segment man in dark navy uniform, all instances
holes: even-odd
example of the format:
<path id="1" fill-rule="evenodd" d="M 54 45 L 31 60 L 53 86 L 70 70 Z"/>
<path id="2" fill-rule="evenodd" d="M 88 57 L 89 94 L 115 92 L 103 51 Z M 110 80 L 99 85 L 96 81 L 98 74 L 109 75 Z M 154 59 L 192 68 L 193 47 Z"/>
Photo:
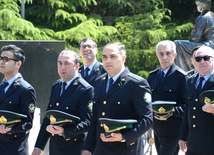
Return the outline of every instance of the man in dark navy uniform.
<path id="1" fill-rule="evenodd" d="M 118 42 L 111 42 L 104 46 L 102 55 L 103 63 L 105 69 L 107 73 L 99 77 L 95 82 L 95 92 L 93 112 L 91 126 L 88 133 L 84 149 L 82 155 L 89 155 L 93 152 L 93 155 L 129 155 L 144 154 L 143 147 L 143 140 L 142 135 L 151 127 L 152 121 L 151 94 L 149 85 L 146 80 L 132 73 L 126 68 L 124 64 L 126 59 L 126 50 L 124 45 Z M 111 133 L 111 137 L 106 138 L 104 134 L 105 133 L 104 126 L 97 120 L 101 118 L 120 119 L 134 119 L 138 121 L 133 126 L 133 128 L 120 131 L 119 133 Z"/>
<path id="2" fill-rule="evenodd" d="M 94 82 L 96 78 L 106 72 L 103 67 L 103 65 L 99 62 L 97 61 L 96 56 L 96 55 L 98 51 L 97 44 L 93 39 L 89 38 L 85 38 L 81 40 L 78 46 L 79 46 L 79 53 L 83 60 L 84 65 L 79 68 L 79 72 L 82 76 L 90 85 L 94 86 Z"/>
<path id="3" fill-rule="evenodd" d="M 25 60 L 25 56 L 23 50 L 19 48 L 14 45 L 10 45 L 6 46 L 3 46 L 1 50 L 2 52 L 0 58 L 0 73 L 4 74 L 4 78 L 0 87 L 0 110 L 6 110 L 28 116 L 20 121 L 13 126 L 7 128 L 3 123 L 3 119 L 4 117 L 6 122 L 10 120 L 1 115 L 0 128 L 0 155 L 28 155 L 28 143 L 29 131 L 32 127 L 33 116 L 35 108 L 36 97 L 36 93 L 33 87 L 29 83 L 24 80 L 22 76 L 19 72 L 21 66 Z"/>
<path id="4" fill-rule="evenodd" d="M 177 103 L 174 107 L 174 111 L 167 118 L 154 116 L 153 124 L 155 143 L 156 149 L 159 155 L 177 155 L 179 150 L 178 142 L 179 138 L 179 134 L 181 126 L 181 123 L 185 105 L 186 93 L 186 82 L 187 76 L 185 72 L 180 68 L 174 64 L 174 60 L 177 54 L 176 51 L 176 47 L 174 42 L 167 40 L 159 42 L 156 46 L 156 54 L 158 58 L 160 63 L 160 67 L 150 73 L 148 79 L 152 92 L 152 102 L 160 100 L 163 101 L 173 101 Z"/>
<path id="5" fill-rule="evenodd" d="M 50 101 L 48 105 L 47 110 L 56 110 L 60 111 L 76 116 L 80 118 L 80 122 L 76 122 L 74 125 L 60 126 L 50 124 L 50 120 L 46 117 L 44 119 L 36 142 L 34 151 L 33 151 L 32 155 L 39 155 L 44 148 L 50 136 L 50 142 L 49 151 L 50 155 L 65 155 L 69 154 L 76 155 L 80 155 L 84 143 L 85 135 L 89 128 L 93 103 L 92 99 L 93 99 L 94 90 L 92 86 L 87 83 L 78 73 L 79 63 L 79 57 L 77 53 L 70 50 L 64 50 L 59 54 L 58 61 L 58 73 L 62 79 L 56 81 L 53 85 L 50 98 Z"/>
<path id="6" fill-rule="evenodd" d="M 213 155 L 214 153 L 214 114 L 214 104 L 207 104 L 203 105 L 203 104 L 199 102 L 199 95 L 203 92 L 207 90 L 214 90 L 214 75 L 213 71 L 214 67 L 214 51 L 211 47 L 202 46 L 196 51 L 195 58 L 196 62 L 195 69 L 199 72 L 189 78 L 187 82 L 188 89 L 187 93 L 188 97 L 186 108 L 183 120 L 179 143 L 180 149 L 188 155 Z"/>

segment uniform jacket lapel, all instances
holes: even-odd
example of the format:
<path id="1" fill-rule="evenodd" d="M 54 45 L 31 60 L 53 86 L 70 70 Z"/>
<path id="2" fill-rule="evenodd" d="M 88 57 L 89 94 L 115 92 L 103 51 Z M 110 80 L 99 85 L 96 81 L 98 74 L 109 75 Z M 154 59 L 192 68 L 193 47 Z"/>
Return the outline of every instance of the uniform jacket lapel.
<path id="1" fill-rule="evenodd" d="M 83 79 L 84 77 L 84 66 L 81 66 L 79 69 L 79 73 L 82 77 Z"/>
<path id="2" fill-rule="evenodd" d="M 201 92 L 205 91 L 203 90 L 208 90 L 210 86 L 211 87 L 214 83 L 214 74 L 211 74 L 210 78 L 207 80 L 202 88 Z"/>
<path id="3" fill-rule="evenodd" d="M 167 80 L 170 75 L 176 70 L 176 67 L 174 63 L 169 69 L 163 80 L 163 86 L 164 84 Z"/>
<path id="4" fill-rule="evenodd" d="M 79 79 L 80 75 L 78 75 L 70 84 L 63 94 L 61 95 L 59 100 L 62 100 L 70 96 L 70 94 L 72 94 L 77 88 L 78 83 L 79 85 Z"/>
<path id="5" fill-rule="evenodd" d="M 113 84 L 109 90 L 108 91 L 105 97 L 107 98 L 109 96 L 120 88 L 126 81 L 126 77 L 129 73 L 129 70 L 126 68 L 118 78 Z"/>
<path id="6" fill-rule="evenodd" d="M 105 97 L 107 84 L 108 78 L 108 74 L 106 74 L 102 79 L 100 83 L 100 90 L 101 88 L 100 92 L 103 98 Z"/>
<path id="7" fill-rule="evenodd" d="M 20 75 L 21 76 L 18 76 L 10 86 L 7 91 L 4 95 L 2 99 L 0 100 L 2 101 L 9 96 L 11 95 L 9 94 L 11 94 L 15 91 L 17 86 L 21 85 L 21 83 L 23 79 L 24 78 Z"/>
<path id="8" fill-rule="evenodd" d="M 191 86 L 194 88 L 192 88 L 195 92 L 196 90 L 195 86 L 198 76 L 200 75 L 198 73 L 194 75 L 191 79 Z"/>
<path id="9" fill-rule="evenodd" d="M 88 79 L 89 84 L 91 80 L 92 81 L 97 77 L 100 70 L 99 67 L 99 63 L 100 62 L 96 61 L 94 67 L 93 67 L 91 72 L 88 78 Z"/>
<path id="10" fill-rule="evenodd" d="M 58 85 L 56 85 L 55 90 L 55 94 L 54 92 L 55 95 L 54 96 L 56 97 L 56 101 L 59 101 L 61 89 L 62 82 L 61 79 Z"/>

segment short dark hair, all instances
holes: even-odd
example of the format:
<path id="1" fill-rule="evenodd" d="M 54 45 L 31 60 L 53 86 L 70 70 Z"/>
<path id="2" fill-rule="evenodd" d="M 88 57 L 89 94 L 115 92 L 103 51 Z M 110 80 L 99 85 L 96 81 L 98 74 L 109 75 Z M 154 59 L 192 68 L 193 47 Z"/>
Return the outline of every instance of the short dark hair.
<path id="1" fill-rule="evenodd" d="M 80 59 L 78 54 L 74 51 L 70 50 L 64 50 L 58 55 L 60 55 L 64 53 L 70 53 L 74 54 L 75 59 L 75 63 L 74 61 L 75 65 L 78 64 Z"/>
<path id="2" fill-rule="evenodd" d="M 85 38 L 83 39 L 79 42 L 78 47 L 80 50 L 80 46 L 82 42 L 84 43 L 89 40 L 90 40 L 95 43 L 93 44 L 95 48 L 96 47 L 97 49 L 97 45 L 96 41 L 91 38 Z"/>
<path id="3" fill-rule="evenodd" d="M 24 51 L 20 48 L 14 45 L 6 45 L 1 48 L 2 53 L 4 51 L 11 51 L 13 54 L 15 59 L 17 59 L 22 62 L 22 65 L 25 61 L 25 56 Z"/>
<path id="4" fill-rule="evenodd" d="M 121 55 L 126 55 L 126 49 L 125 45 L 119 42 L 111 42 L 107 43 L 104 47 L 105 48 L 107 46 L 112 45 L 112 44 L 117 46 L 119 51 Z"/>

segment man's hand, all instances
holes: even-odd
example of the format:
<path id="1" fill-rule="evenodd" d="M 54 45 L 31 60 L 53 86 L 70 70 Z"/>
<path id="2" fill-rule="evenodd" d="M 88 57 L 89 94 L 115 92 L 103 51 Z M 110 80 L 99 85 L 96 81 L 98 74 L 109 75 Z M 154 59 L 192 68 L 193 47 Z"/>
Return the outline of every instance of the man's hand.
<path id="1" fill-rule="evenodd" d="M 83 150 L 82 155 L 91 155 L 91 152 L 87 150 Z"/>
<path id="2" fill-rule="evenodd" d="M 161 121 L 165 121 L 170 117 L 172 116 L 172 112 L 168 117 L 164 118 L 166 117 L 158 117 L 154 116 L 154 118 Z"/>
<path id="3" fill-rule="evenodd" d="M 52 134 L 63 134 L 64 132 L 64 128 L 62 127 L 52 125 L 48 125 L 46 128 L 47 131 Z"/>
<path id="4" fill-rule="evenodd" d="M 214 114 L 214 104 L 205 104 L 202 108 L 203 111 L 209 113 Z"/>
<path id="5" fill-rule="evenodd" d="M 11 128 L 5 128 L 5 126 L 6 125 L 2 124 L 0 126 L 0 132 L 1 134 L 5 134 L 11 130 Z"/>
<path id="6" fill-rule="evenodd" d="M 34 149 L 32 153 L 32 155 L 41 155 L 42 153 L 43 152 L 39 149 Z"/>
<path id="7" fill-rule="evenodd" d="M 180 140 L 179 139 L 179 143 L 178 141 L 180 149 L 184 152 L 186 153 L 187 151 L 186 141 Z"/>
<path id="8" fill-rule="evenodd" d="M 100 139 L 101 138 L 103 142 L 118 142 L 122 141 L 122 134 L 120 133 L 111 133 L 111 137 L 107 138 L 105 137 L 103 133 L 101 133 L 100 135 Z"/>

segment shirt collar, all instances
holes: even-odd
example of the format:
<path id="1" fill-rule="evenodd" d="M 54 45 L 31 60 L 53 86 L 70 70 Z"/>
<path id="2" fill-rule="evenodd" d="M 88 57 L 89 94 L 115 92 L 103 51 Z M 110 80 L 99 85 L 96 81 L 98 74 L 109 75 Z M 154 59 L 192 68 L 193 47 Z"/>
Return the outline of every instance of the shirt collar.
<path id="1" fill-rule="evenodd" d="M 90 70 L 90 72 L 93 68 L 95 64 L 95 62 L 98 60 L 94 61 L 91 65 L 87 66 L 84 64 L 84 70 L 88 67 Z"/>
<path id="2" fill-rule="evenodd" d="M 66 87 L 67 88 L 71 83 L 78 75 L 74 76 L 73 78 L 67 82 L 65 83 L 67 84 Z M 64 82 L 61 78 L 62 84 Z"/>
<path id="3" fill-rule="evenodd" d="M 163 71 L 165 75 L 166 75 L 171 66 L 166 69 L 164 71 L 161 66 L 161 71 Z"/>
<path id="4" fill-rule="evenodd" d="M 208 74 L 204 76 L 203 76 L 206 81 L 207 81 L 214 72 L 214 70 Z M 197 81 L 201 78 L 199 77 L 203 77 L 199 74 Z"/>
<path id="5" fill-rule="evenodd" d="M 9 86 L 14 82 L 17 77 L 21 76 L 20 72 L 19 74 L 18 72 L 15 76 L 7 81 L 9 83 L 8 87 Z M 6 81 L 4 77 L 3 81 Z"/>
<path id="6" fill-rule="evenodd" d="M 124 67 L 120 72 L 113 77 L 112 77 L 114 81 L 115 82 L 125 69 Z M 111 77 L 108 73 L 108 79 L 112 78 Z"/>

